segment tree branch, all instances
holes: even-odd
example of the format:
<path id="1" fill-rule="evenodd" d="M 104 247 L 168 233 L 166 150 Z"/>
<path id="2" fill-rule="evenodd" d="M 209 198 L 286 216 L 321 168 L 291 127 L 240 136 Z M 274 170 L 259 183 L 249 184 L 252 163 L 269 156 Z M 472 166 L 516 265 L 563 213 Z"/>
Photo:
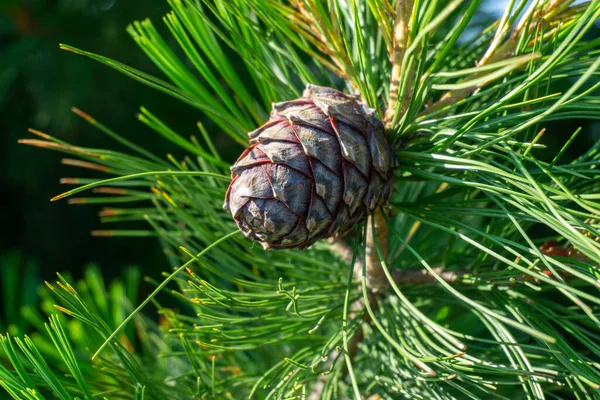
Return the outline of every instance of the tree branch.
<path id="1" fill-rule="evenodd" d="M 394 21 L 392 51 L 391 55 L 392 67 L 390 82 L 390 100 L 385 114 L 384 123 L 387 129 L 389 128 L 395 114 L 398 100 L 399 83 L 403 74 L 402 67 L 404 56 L 409 44 L 410 19 L 412 14 L 413 4 L 413 0 L 398 0 L 396 4 L 396 16 Z M 405 99 L 400 99 L 402 102 L 400 113 L 404 112 Z"/>
<path id="2" fill-rule="evenodd" d="M 367 255 L 367 286 L 369 290 L 369 300 L 372 308 L 376 308 L 379 296 L 385 293 L 390 284 L 383 272 L 379 259 L 376 254 Z M 414 269 L 409 270 L 391 270 L 392 281 L 398 286 L 409 286 L 429 284 L 438 285 L 438 280 L 426 269 Z M 542 254 L 552 257 L 567 257 L 582 261 L 587 260 L 575 248 L 560 246 L 556 240 L 550 240 L 538 247 Z M 465 270 L 447 271 L 442 267 L 437 267 L 432 270 L 446 282 L 454 284 L 467 284 L 472 272 Z M 347 263 L 352 263 L 354 249 L 342 238 L 330 239 L 331 250 Z M 387 258 L 387 241 L 388 229 L 381 212 L 374 214 L 376 228 L 379 243 L 381 248 L 385 244 L 385 254 Z M 502 285 L 511 286 L 517 285 L 523 282 L 540 282 L 537 278 L 528 274 L 521 274 L 501 282 Z M 350 340 L 349 347 L 349 357 L 353 359 L 363 338 L 363 331 L 359 329 Z M 326 376 L 321 376 L 308 399 L 313 400 L 319 400 L 325 388 Z M 354 319 L 366 308 L 362 297 L 351 305 L 351 312 L 348 319 Z M 362 258 L 356 257 L 353 272 L 355 281 L 360 282 L 362 277 L 363 263 Z M 341 349 L 332 351 L 328 357 L 327 368 L 331 367 L 340 354 Z M 372 233 L 367 239 L 367 254 L 370 249 L 374 249 Z M 561 271 L 559 275 L 563 279 L 571 276 L 567 271 Z M 553 278 L 552 273 L 548 270 L 541 270 L 540 273 Z M 370 322 L 366 313 L 364 323 Z M 386 237 L 379 238 L 380 231 Z M 376 225 L 383 220 L 383 226 Z"/>
<path id="3" fill-rule="evenodd" d="M 389 283 L 382 268 L 380 259 L 377 252 L 376 243 L 379 245 L 384 260 L 387 260 L 388 254 L 389 229 L 382 211 L 379 207 L 368 219 L 367 223 L 366 256 L 366 284 L 372 294 L 378 294 L 388 289 Z M 362 277 L 362 265 L 359 270 L 355 265 L 354 270 L 354 276 L 359 278 Z M 376 238 L 373 236 L 376 232 Z"/>
<path id="4" fill-rule="evenodd" d="M 499 23 L 497 32 L 492 42 L 481 59 L 475 64 L 478 67 L 507 59 L 514 56 L 520 43 L 520 37 L 527 28 L 530 31 L 535 31 L 540 24 L 545 24 L 546 28 L 544 37 L 551 37 L 556 27 L 553 28 L 553 24 L 560 23 L 565 23 L 573 18 L 573 12 L 577 6 L 573 6 L 565 9 L 561 9 L 561 1 L 554 1 L 542 8 L 537 8 L 535 1 L 524 14 L 519 22 L 508 38 L 503 43 L 502 40 L 506 35 L 510 27 L 505 24 L 509 16 L 505 13 Z M 442 109 L 459 101 L 468 97 L 474 92 L 484 86 L 488 82 L 483 82 L 482 84 L 468 88 L 447 92 L 436 102 L 425 109 L 419 116 L 425 115 Z M 477 72 L 463 79 L 466 81 L 473 80 L 484 75 L 484 73 Z"/>
<path id="5" fill-rule="evenodd" d="M 368 300 L 372 309 L 376 309 L 378 305 L 378 297 L 384 293 L 391 286 L 383 270 L 379 256 L 376 249 L 376 240 L 384 258 L 388 257 L 388 244 L 389 230 L 382 211 L 379 207 L 368 219 L 368 224 L 366 244 L 366 283 L 368 290 Z M 353 267 L 353 274 L 355 282 L 360 282 L 363 274 L 363 260 L 359 257 L 354 257 L 354 250 L 343 238 L 330 238 L 330 249 L 346 262 L 350 264 L 354 258 L 355 263 Z M 397 270 L 392 272 L 393 281 L 398 285 L 408 285 L 432 283 L 438 282 L 427 270 Z M 348 344 L 348 356 L 353 360 L 358 350 L 358 346 L 363 340 L 363 331 L 359 328 Z M 317 400 L 321 399 L 328 376 L 320 376 L 307 400 Z M 353 320 L 366 309 L 364 298 L 362 297 L 352 304 L 349 320 Z M 445 272 L 440 268 L 436 268 L 435 272 L 450 283 L 459 280 L 460 273 L 451 271 Z M 335 349 L 329 354 L 326 367 L 330 368 L 338 357 L 343 349 Z M 370 317 L 365 312 L 362 323 L 370 323 Z M 376 238 L 372 233 L 376 231 Z"/>
<path id="6" fill-rule="evenodd" d="M 308 40 L 322 53 L 330 58 L 333 64 L 321 60 L 324 64 L 341 78 L 350 83 L 351 87 L 356 93 L 360 93 L 359 86 L 355 80 L 356 74 L 346 52 L 339 32 L 325 31 L 324 28 L 326 26 L 321 19 L 322 15 L 318 14 L 318 9 L 313 1 L 308 3 L 310 9 L 307 9 L 307 4 L 299 0 L 294 0 L 291 4 L 297 13 L 296 18 L 304 23 L 302 32 L 305 32 L 309 35 L 302 35 Z"/>

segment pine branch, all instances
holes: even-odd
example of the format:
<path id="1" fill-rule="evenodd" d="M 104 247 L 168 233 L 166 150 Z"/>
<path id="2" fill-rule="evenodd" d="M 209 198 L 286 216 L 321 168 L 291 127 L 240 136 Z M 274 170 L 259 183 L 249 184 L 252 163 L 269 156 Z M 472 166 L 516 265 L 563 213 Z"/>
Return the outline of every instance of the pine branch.
<path id="1" fill-rule="evenodd" d="M 537 2 L 531 3 L 515 28 L 505 40 L 511 25 L 507 22 L 513 10 L 509 7 L 505 11 L 501 19 L 497 24 L 497 29 L 493 39 L 481 59 L 476 62 L 476 68 L 480 69 L 484 66 L 514 57 L 517 52 L 523 45 L 523 36 L 530 32 L 539 32 L 541 27 L 545 27 L 545 36 L 551 38 L 556 29 L 554 25 L 557 21 L 566 22 L 571 19 L 573 10 L 565 7 L 563 3 L 567 4 L 571 2 L 554 1 L 547 5 L 540 6 Z M 463 81 L 481 81 L 477 84 L 469 86 L 463 89 L 446 92 L 440 99 L 422 111 L 421 115 L 426 115 L 443 109 L 462 100 L 492 81 L 485 79 L 479 79 L 486 76 L 485 72 L 476 72 L 466 77 Z"/>
<path id="2" fill-rule="evenodd" d="M 229 167 L 201 123 L 199 138 L 175 132 L 154 114 L 143 108 L 139 117 L 144 128 L 179 147 L 184 156 L 156 157 L 79 110 L 74 112 L 127 149 L 123 152 L 72 145 L 36 130 L 37 140 L 25 139 L 25 144 L 66 153 L 65 167 L 108 174 L 107 179 L 71 177 L 60 183 L 78 186 L 57 198 L 90 190 L 90 196 L 70 200 L 72 204 L 106 204 L 99 217 L 110 227 L 94 233 L 108 236 L 157 237 L 168 261 L 163 283 L 147 278 L 157 289 L 151 299 L 160 313 L 161 330 L 138 329 L 139 313 L 124 329 L 131 341 L 115 330 L 135 306 L 105 322 L 115 308 L 93 301 L 102 290 L 71 289 L 66 280 L 50 287 L 63 313 L 90 331 L 85 349 L 72 339 L 75 356 L 111 342 L 98 358 L 102 379 L 84 382 L 91 395 L 121 398 L 236 397 L 292 398 L 312 395 L 321 398 L 375 396 L 417 398 L 542 398 L 546 395 L 588 397 L 600 388 L 600 377 L 596 368 L 600 299 L 597 293 L 600 260 L 598 174 L 600 144 L 594 144 L 570 161 L 563 160 L 581 129 L 562 139 L 562 148 L 553 155 L 543 154 L 554 121 L 598 118 L 598 40 L 583 40 L 600 14 L 600 0 L 574 5 L 569 1 L 516 1 L 498 22 L 480 30 L 472 41 L 463 37 L 471 21 L 480 22 L 479 2 L 389 2 L 209 0 L 197 1 L 170 0 L 172 11 L 165 19 L 169 39 L 148 21 L 133 24 L 128 31 L 164 76 L 160 78 L 101 56 L 63 45 L 63 49 L 92 58 L 190 106 L 212 122 L 222 143 L 247 145 L 247 132 L 265 121 L 270 103 L 294 99 L 307 82 L 352 89 L 384 117 L 400 163 L 387 215 L 376 213 L 356 240 L 356 250 L 341 240 L 316 244 L 307 251 L 263 251 L 238 235 L 215 247 L 214 242 L 236 228 L 222 207 Z M 52 359 L 63 360 L 55 379 L 12 361 L 15 372 L 0 368 L 0 382 L 16 398 L 33 386 L 73 398 L 85 396 L 67 348 L 62 346 Z M 83 376 L 99 376 L 80 361 Z M 174 309 L 162 306 L 163 297 L 169 297 Z M 131 223 L 145 223 L 146 229 L 131 229 Z M 202 258 L 189 256 L 211 248 Z M 143 355 L 128 353 L 142 347 Z M 146 389 L 132 390 L 140 381 Z M 54 339 L 64 338 L 52 329 Z M 441 102 L 427 107 L 428 100 Z"/>
<path id="3" fill-rule="evenodd" d="M 393 36 L 391 57 L 392 61 L 392 68 L 390 80 L 390 99 L 385 114 L 385 127 L 390 130 L 396 112 L 403 114 L 406 110 L 406 106 L 409 99 L 407 93 L 399 100 L 400 81 L 404 72 L 402 67 L 406 51 L 410 43 L 410 37 L 409 33 L 410 29 L 411 17 L 413 13 L 413 0 L 396 0 L 395 16 L 393 28 Z M 398 99 L 402 105 L 397 106 Z M 412 71 L 410 73 L 412 77 Z"/>
<path id="4" fill-rule="evenodd" d="M 359 93 L 359 89 L 354 79 L 354 75 L 349 69 L 350 62 L 344 51 L 342 50 L 343 46 L 341 42 L 339 32 L 326 29 L 331 24 L 326 24 L 324 20 L 325 16 L 321 15 L 317 6 L 314 0 L 308 1 L 306 3 L 302 0 L 292 0 L 293 7 L 297 10 L 298 14 L 297 19 L 303 20 L 303 25 L 308 35 L 305 37 L 324 54 L 330 58 L 334 65 L 327 64 L 332 71 L 341 78 L 351 83 L 355 91 Z"/>

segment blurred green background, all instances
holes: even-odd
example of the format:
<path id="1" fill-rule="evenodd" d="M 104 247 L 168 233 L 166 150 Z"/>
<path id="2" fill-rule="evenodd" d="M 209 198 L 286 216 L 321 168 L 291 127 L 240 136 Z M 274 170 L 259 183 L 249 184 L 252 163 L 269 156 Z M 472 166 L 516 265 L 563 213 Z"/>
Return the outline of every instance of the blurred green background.
<path id="1" fill-rule="evenodd" d="M 76 145 L 117 149 L 123 149 L 69 110 L 74 106 L 80 108 L 120 133 L 160 155 L 172 151 L 177 152 L 136 120 L 138 106 L 143 105 L 182 133 L 191 132 L 201 115 L 195 110 L 156 92 L 100 64 L 60 50 L 58 44 L 66 43 L 120 60 L 149 72 L 157 72 L 125 31 L 128 23 L 148 16 L 157 22 L 168 10 L 167 2 L 134 0 L 40 0 L 36 1 L 0 0 L 0 197 L 2 202 L 0 248 L 0 255 L 18 251 L 22 263 L 34 260 L 39 267 L 38 279 L 54 279 L 56 271 L 71 271 L 75 278 L 81 276 L 83 266 L 89 262 L 97 263 L 109 279 L 127 265 L 138 264 L 149 274 L 168 267 L 155 238 L 95 238 L 90 235 L 91 230 L 105 228 L 98 221 L 99 206 L 67 205 L 65 201 L 52 203 L 48 199 L 68 188 L 59 184 L 59 177 L 96 176 L 93 172 L 60 164 L 61 154 L 17 144 L 17 139 L 29 137 L 28 128 L 35 128 Z"/>
<path id="2" fill-rule="evenodd" d="M 59 153 L 16 144 L 18 139 L 32 136 L 26 132 L 30 127 L 58 137 L 75 145 L 116 149 L 123 149 L 69 110 L 74 106 L 78 107 L 126 137 L 161 156 L 171 152 L 177 156 L 181 151 L 173 148 L 136 120 L 137 107 L 143 105 L 183 135 L 196 134 L 195 123 L 203 117 L 199 111 L 142 85 L 96 62 L 59 50 L 58 43 L 65 43 L 119 60 L 147 72 L 159 74 L 125 31 L 126 26 L 133 21 L 149 17 L 160 27 L 160 19 L 168 10 L 167 1 L 117 0 L 0 0 L 0 196 L 2 207 L 0 215 L 0 267 L 18 277 L 31 276 L 34 282 L 53 279 L 56 271 L 70 271 L 74 278 L 81 277 L 84 265 L 90 262 L 96 263 L 107 280 L 119 274 L 127 265 L 140 265 L 143 274 L 156 276 L 169 267 L 155 238 L 97 238 L 90 235 L 92 229 L 107 229 L 98 221 L 99 206 L 68 205 L 66 201 L 51 203 L 49 198 L 69 188 L 59 184 L 59 177 L 103 176 L 87 170 L 61 165 Z M 576 128 L 583 125 L 584 130 L 565 158 L 574 156 L 600 138 L 600 130 L 595 122 L 573 120 L 549 125 L 542 142 L 548 146 L 548 156 L 554 155 Z M 486 1 L 480 18 L 474 22 L 480 25 L 498 17 L 504 1 Z M 237 147 L 224 148 L 228 143 L 215 132 L 230 159 L 241 150 Z"/>

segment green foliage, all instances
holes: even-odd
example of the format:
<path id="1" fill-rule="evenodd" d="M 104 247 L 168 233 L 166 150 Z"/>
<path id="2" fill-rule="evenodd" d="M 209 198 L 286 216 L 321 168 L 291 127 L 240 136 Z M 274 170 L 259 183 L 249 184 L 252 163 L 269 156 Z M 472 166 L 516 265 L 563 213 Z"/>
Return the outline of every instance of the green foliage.
<path id="1" fill-rule="evenodd" d="M 21 334 L 27 330 L 29 326 L 28 320 L 20 317 L 23 309 L 35 304 L 36 294 L 36 289 L 39 285 L 38 273 L 39 269 L 37 264 L 34 260 L 23 257 L 18 251 L 12 251 L 7 253 L 0 255 L 0 283 L 1 303 L 3 307 L 0 311 L 0 332 L 6 332 L 8 331 L 14 334 Z"/>
<path id="2" fill-rule="evenodd" d="M 598 143 L 570 162 L 562 156 L 580 130 L 561 138 L 562 150 L 547 157 L 543 126 L 558 120 L 598 117 L 598 39 L 582 40 L 600 15 L 600 0 L 573 5 L 571 1 L 510 2 L 503 18 L 468 40 L 466 31 L 478 12 L 479 2 L 415 0 L 413 9 L 385 1 L 170 0 L 172 12 L 165 17 L 169 38 L 147 21 L 133 24 L 127 31 L 165 76 L 161 79 L 121 63 L 65 45 L 64 49 L 90 57 L 203 112 L 234 143 L 246 145 L 246 132 L 266 120 L 269 103 L 297 97 L 306 82 L 334 86 L 359 95 L 385 118 L 400 164 L 386 222 L 390 230 L 388 261 L 381 265 L 391 287 L 372 304 L 365 273 L 359 283 L 347 262 L 332 252 L 330 244 L 321 241 L 307 251 L 264 251 L 243 238 L 221 206 L 228 180 L 227 167 L 203 125 L 198 125 L 201 140 L 174 132 L 154 114 L 142 107 L 139 121 L 189 154 L 181 159 L 156 157 L 77 109 L 77 113 L 128 149 L 128 153 L 111 150 L 75 147 L 59 139 L 34 131 L 44 140 L 24 140 L 28 144 L 77 155 L 80 166 L 103 171 L 115 177 L 105 180 L 70 178 L 63 182 L 80 185 L 55 200 L 91 189 L 111 196 L 71 198 L 70 202 L 107 204 L 100 218 L 126 228 L 97 231 L 96 235 L 157 236 L 173 269 L 151 296 L 118 325 L 105 319 L 120 314 L 94 308 L 86 290 L 72 290 L 65 279 L 52 288 L 64 312 L 89 331 L 93 342 L 78 359 L 56 316 L 47 330 L 62 361 L 60 374 L 43 361 L 29 341 L 2 341 L 16 371 L 1 370 L 3 386 L 16 398 L 32 398 L 47 390 L 60 398 L 94 396 L 117 398 L 360 398 L 367 395 L 385 398 L 565 398 L 592 399 L 599 395 L 600 284 Z M 163 319 L 161 333 L 148 338 L 141 336 L 138 353 L 125 350 L 127 322 L 146 321 L 138 311 L 152 301 Z M 365 260 L 368 251 L 384 252 L 376 242 L 373 249 L 366 249 L 366 231 L 374 228 L 363 223 L 352 236 L 355 259 Z M 408 272 L 425 270 L 432 280 L 403 280 Z M 131 221 L 147 221 L 148 230 L 126 230 Z M 25 355 L 28 365 L 15 361 L 17 350 Z M 178 306 L 161 306 L 165 298 Z"/>
<path id="3" fill-rule="evenodd" d="M 0 359 L 9 361 L 15 369 L 16 375 L 0 365 L 0 383 L 14 398 L 41 399 L 52 393 L 62 399 L 79 397 L 92 399 L 92 393 L 113 397 L 110 393 L 120 391 L 119 371 L 112 362 L 101 360 L 94 364 L 89 362 L 88 349 L 98 347 L 104 339 L 100 332 L 110 333 L 132 309 L 132 303 L 136 303 L 140 277 L 138 269 L 128 268 L 123 273 L 123 278 L 105 285 L 99 269 L 89 265 L 84 272 L 85 278 L 72 286 L 61 275 L 56 285 L 46 284 L 50 290 L 40 290 L 38 299 L 30 295 L 30 303 L 21 309 L 22 324 L 33 327 L 33 332 L 22 339 L 10 334 L 0 337 Z M 154 351 L 152 343 L 157 328 L 155 323 L 140 316 L 135 319 L 135 324 L 128 327 L 121 341 L 122 346 L 116 350 L 122 364 L 134 369 L 141 361 L 128 353 L 137 345 L 141 350 L 137 357 L 146 357 L 149 351 Z M 25 282 L 14 281 L 14 286 L 17 291 L 30 286 Z M 29 377 L 26 371 L 32 368 L 37 372 Z M 156 354 L 150 353 L 149 358 L 156 359 Z M 69 318 L 55 312 L 63 311 Z M 107 368 L 107 372 L 101 372 L 102 367 Z M 23 335 L 22 329 L 16 334 Z M 43 322 L 48 317 L 49 323 Z"/>

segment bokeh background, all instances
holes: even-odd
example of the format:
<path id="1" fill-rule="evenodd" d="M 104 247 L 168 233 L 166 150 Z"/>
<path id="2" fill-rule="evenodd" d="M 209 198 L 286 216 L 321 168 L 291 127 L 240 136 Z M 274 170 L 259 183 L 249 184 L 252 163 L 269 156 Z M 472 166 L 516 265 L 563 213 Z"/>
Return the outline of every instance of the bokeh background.
<path id="1" fill-rule="evenodd" d="M 98 63 L 60 50 L 58 44 L 65 43 L 116 59 L 150 73 L 158 73 L 124 30 L 130 22 L 148 17 L 160 25 L 160 19 L 168 10 L 167 1 L 126 0 L 0 0 L 0 270 L 28 276 L 32 283 L 53 279 L 56 271 L 69 271 L 74 278 L 80 278 L 84 265 L 91 262 L 98 265 L 107 279 L 119 274 L 125 267 L 134 264 L 140 267 L 144 274 L 155 276 L 169 268 L 155 238 L 97 238 L 90 235 L 90 230 L 102 228 L 97 218 L 98 206 L 67 205 L 65 201 L 51 203 L 48 199 L 68 188 L 59 184 L 59 177 L 90 176 L 90 172 L 60 164 L 61 154 L 16 144 L 18 139 L 31 136 L 26 131 L 31 127 L 58 137 L 75 145 L 120 149 L 118 145 L 70 111 L 72 106 L 78 107 L 123 135 L 160 155 L 177 151 L 137 121 L 135 115 L 142 104 L 181 133 L 195 133 L 195 123 L 203 118 L 199 111 L 148 88 Z M 557 149 L 578 126 L 585 128 L 567 157 L 572 157 L 598 139 L 600 131 L 594 122 L 573 120 L 566 123 L 552 123 L 542 141 L 549 146 L 548 154 L 555 154 Z M 487 1 L 476 23 L 483 24 L 497 18 L 505 5 L 505 1 Z M 224 140 L 220 147 L 234 158 L 239 148 L 228 149 Z"/>
<path id="2" fill-rule="evenodd" d="M 53 279 L 55 271 L 71 271 L 76 279 L 87 262 L 96 262 L 109 277 L 128 265 L 136 264 L 155 271 L 166 267 L 156 240 L 149 238 L 134 239 L 118 238 L 105 239 L 91 237 L 90 231 L 101 227 L 96 216 L 100 207 L 68 205 L 65 201 L 52 203 L 48 199 L 68 188 L 59 184 L 59 177 L 83 177 L 90 172 L 60 164 L 61 154 L 16 144 L 18 139 L 32 136 L 26 132 L 29 127 L 48 133 L 76 145 L 106 148 L 120 147 L 69 110 L 74 106 L 82 109 L 123 135 L 162 155 L 174 150 L 135 119 L 141 104 L 182 132 L 193 129 L 200 116 L 197 111 L 164 96 L 102 65 L 59 49 L 59 43 L 66 43 L 114 58 L 150 72 L 157 72 L 126 32 L 126 26 L 134 20 L 148 17 L 157 22 L 169 10 L 165 1 L 121 0 L 42 0 L 38 1 L 0 0 L 0 196 L 2 207 L 0 215 L 0 256 L 11 253 L 11 264 L 18 258 L 20 263 L 35 262 L 38 266 L 39 280 Z"/>

